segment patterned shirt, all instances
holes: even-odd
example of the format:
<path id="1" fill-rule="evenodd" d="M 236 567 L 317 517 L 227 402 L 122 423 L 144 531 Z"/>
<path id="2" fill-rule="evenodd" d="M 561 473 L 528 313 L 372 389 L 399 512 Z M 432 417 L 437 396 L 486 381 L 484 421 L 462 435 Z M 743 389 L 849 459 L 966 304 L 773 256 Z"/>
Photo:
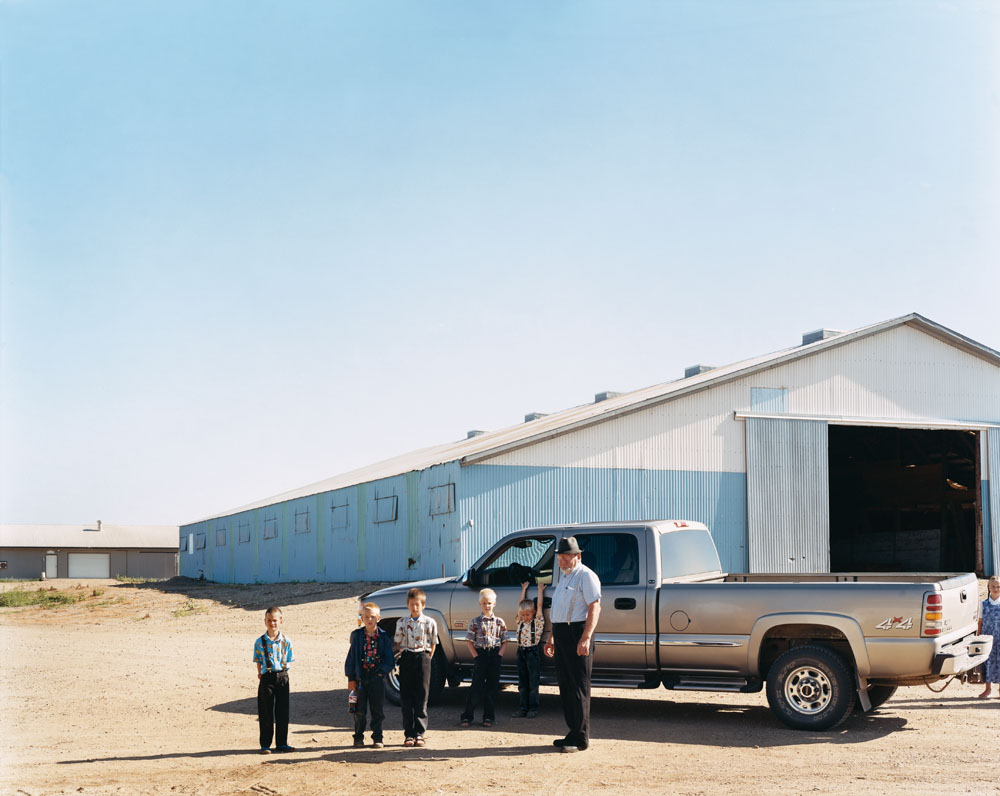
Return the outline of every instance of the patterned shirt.
<path id="1" fill-rule="evenodd" d="M 504 620 L 498 616 L 487 617 L 483 615 L 479 615 L 470 622 L 466 637 L 466 641 L 472 641 L 475 647 L 482 649 L 499 648 L 506 638 L 506 626 Z"/>
<path id="2" fill-rule="evenodd" d="M 517 629 L 517 641 L 519 646 L 524 647 L 529 647 L 534 646 L 541 642 L 544 629 L 544 616 L 537 616 L 529 622 L 518 622 Z"/>
<path id="3" fill-rule="evenodd" d="M 380 662 L 380 656 L 378 650 L 378 633 L 369 635 L 366 631 L 364 636 L 362 650 L 362 666 L 363 670 L 368 671 L 374 670 Z"/>
<path id="4" fill-rule="evenodd" d="M 398 645 L 401 651 L 420 652 L 429 652 L 437 644 L 438 636 L 436 622 L 425 615 L 421 614 L 416 620 L 409 616 L 397 622 L 394 638 L 394 643 Z"/>
<path id="5" fill-rule="evenodd" d="M 273 640 L 264 635 L 257 638 L 254 644 L 253 661 L 260 664 L 261 672 L 287 670 L 294 659 L 291 642 L 280 630 L 277 637 Z M 268 668 L 264 647 L 264 640 L 267 644 L 267 651 L 270 657 L 271 664 Z"/>

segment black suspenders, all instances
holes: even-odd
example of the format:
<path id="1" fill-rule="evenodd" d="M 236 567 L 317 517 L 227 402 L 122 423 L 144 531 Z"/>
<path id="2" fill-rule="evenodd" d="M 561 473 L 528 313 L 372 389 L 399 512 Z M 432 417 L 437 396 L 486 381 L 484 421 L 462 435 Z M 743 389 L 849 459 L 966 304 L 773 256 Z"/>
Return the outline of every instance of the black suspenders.
<path id="1" fill-rule="evenodd" d="M 267 641 L 268 641 L 266 634 L 263 634 L 261 638 L 265 660 L 266 668 L 269 671 L 275 672 L 276 671 L 273 663 L 271 657 Z"/>

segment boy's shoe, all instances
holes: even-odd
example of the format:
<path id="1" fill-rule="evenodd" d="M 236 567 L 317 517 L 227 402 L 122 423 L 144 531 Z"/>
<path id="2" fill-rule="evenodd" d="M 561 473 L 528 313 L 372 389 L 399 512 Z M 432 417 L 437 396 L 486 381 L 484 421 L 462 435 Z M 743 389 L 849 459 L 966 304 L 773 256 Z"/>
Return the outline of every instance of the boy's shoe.
<path id="1" fill-rule="evenodd" d="M 268 755 L 272 753 L 271 752 L 270 748 L 266 747 L 261 747 L 260 750 L 260 754 L 264 755 Z"/>
<path id="2" fill-rule="evenodd" d="M 415 744 L 415 739 L 410 737 L 406 737 L 404 741 L 404 747 L 413 747 Z"/>
<path id="3" fill-rule="evenodd" d="M 364 743 L 363 739 L 355 739 L 353 743 L 353 748 L 364 748 Z"/>
<path id="4" fill-rule="evenodd" d="M 296 752 L 295 748 L 287 744 L 285 744 L 275 748 L 275 752 L 285 753 Z"/>
<path id="5" fill-rule="evenodd" d="M 462 719 L 459 726 L 463 728 L 468 728 L 470 725 L 470 721 L 466 719 Z"/>
<path id="6" fill-rule="evenodd" d="M 414 741 L 414 746 L 419 747 L 424 747 L 426 744 L 425 740 L 422 736 L 418 736 Z"/>
<path id="7" fill-rule="evenodd" d="M 529 716 L 528 712 L 519 710 L 511 714 L 511 718 L 524 718 Z"/>
<path id="8" fill-rule="evenodd" d="M 482 722 L 482 726 L 486 728 L 489 728 L 493 726 L 494 722 L 493 720 L 488 719 L 484 719 Z"/>
<path id="9" fill-rule="evenodd" d="M 381 741 L 374 741 L 372 745 L 374 747 L 372 748 L 380 749 L 384 748 L 384 743 Z"/>
<path id="10" fill-rule="evenodd" d="M 527 713 L 523 714 L 525 718 L 532 719 L 537 717 L 538 715 L 537 711 L 528 711 Z"/>

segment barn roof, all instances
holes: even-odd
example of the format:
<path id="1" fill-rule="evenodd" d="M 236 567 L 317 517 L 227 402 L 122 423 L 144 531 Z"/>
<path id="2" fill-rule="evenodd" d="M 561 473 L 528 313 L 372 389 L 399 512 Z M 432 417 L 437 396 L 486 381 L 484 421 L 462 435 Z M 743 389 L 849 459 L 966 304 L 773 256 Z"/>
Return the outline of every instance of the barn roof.
<path id="1" fill-rule="evenodd" d="M 118 525 L 101 522 L 87 525 L 62 525 L 6 524 L 0 525 L 0 548 L 97 548 L 158 549 L 168 548 L 177 549 L 179 541 L 179 526 Z"/>
<path id="2" fill-rule="evenodd" d="M 457 461 L 464 465 L 481 462 L 506 452 L 620 416 L 632 413 L 760 371 L 803 358 L 902 326 L 912 327 L 1000 367 L 1000 353 L 918 314 L 911 314 L 845 332 L 833 333 L 817 341 L 784 349 L 708 370 L 699 374 L 633 391 L 539 417 L 533 420 L 465 439 L 416 450 L 206 518 L 208 520 L 291 500 L 424 469 L 436 465 Z"/>

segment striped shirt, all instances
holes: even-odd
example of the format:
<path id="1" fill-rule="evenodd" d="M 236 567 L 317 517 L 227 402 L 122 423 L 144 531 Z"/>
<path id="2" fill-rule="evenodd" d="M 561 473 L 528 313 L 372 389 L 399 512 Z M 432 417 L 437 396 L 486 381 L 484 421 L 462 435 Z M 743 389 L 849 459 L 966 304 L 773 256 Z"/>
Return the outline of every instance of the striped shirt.
<path id="1" fill-rule="evenodd" d="M 273 640 L 264 635 L 256 639 L 254 646 L 253 661 L 260 664 L 261 672 L 287 670 L 294 659 L 291 642 L 280 630 L 278 636 Z M 271 664 L 268 668 L 264 645 L 265 640 L 267 644 L 267 652 L 270 657 Z"/>
<path id="2" fill-rule="evenodd" d="M 485 649 L 499 648 L 506 638 L 506 626 L 504 620 L 498 616 L 487 617 L 483 615 L 479 615 L 470 622 L 466 636 L 466 640 L 472 642 L 476 648 Z"/>

